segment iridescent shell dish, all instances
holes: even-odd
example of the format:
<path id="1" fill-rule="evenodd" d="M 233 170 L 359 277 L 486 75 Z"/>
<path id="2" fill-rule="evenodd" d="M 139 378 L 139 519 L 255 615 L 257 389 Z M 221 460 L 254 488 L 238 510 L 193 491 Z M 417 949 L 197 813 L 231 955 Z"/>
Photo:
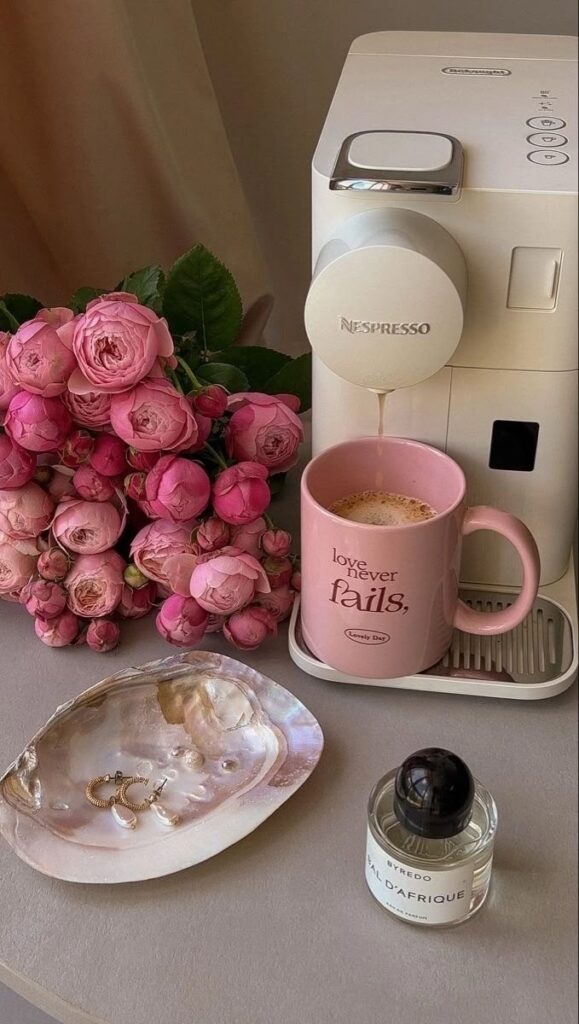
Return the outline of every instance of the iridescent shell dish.
<path id="1" fill-rule="evenodd" d="M 179 871 L 212 857 L 253 831 L 297 790 L 314 770 L 322 752 L 323 736 L 319 724 L 303 704 L 281 686 L 235 659 L 197 650 L 123 671 L 97 684 L 59 708 L 0 779 L 0 831 L 19 857 L 37 870 L 63 880 L 88 883 L 116 883 L 141 880 Z M 146 777 L 150 783 L 135 790 L 137 799 L 162 784 L 161 809 L 138 812 L 135 827 L 121 827 L 111 808 L 99 809 L 88 801 L 84 788 L 92 778 L 117 772 Z"/>

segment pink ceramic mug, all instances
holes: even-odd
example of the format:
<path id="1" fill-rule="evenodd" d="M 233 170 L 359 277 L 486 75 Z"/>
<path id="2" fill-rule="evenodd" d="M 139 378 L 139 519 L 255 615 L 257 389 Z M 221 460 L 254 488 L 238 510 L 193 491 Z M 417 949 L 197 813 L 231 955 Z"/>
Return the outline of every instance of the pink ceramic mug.
<path id="1" fill-rule="evenodd" d="M 301 621 L 305 643 L 316 657 L 341 672 L 364 678 L 393 678 L 423 672 L 441 659 L 449 646 L 454 627 L 476 634 L 500 634 L 517 626 L 530 611 L 538 591 L 540 564 L 536 543 L 525 525 L 509 513 L 485 506 L 466 508 L 464 472 L 448 455 L 421 443 L 403 438 L 373 437 L 344 442 L 323 452 L 308 464 L 301 481 L 302 566 Z M 475 612 L 457 597 L 462 536 L 481 529 L 499 532 L 515 546 L 523 567 L 522 590 L 509 608 L 493 613 Z M 367 490 L 379 490 L 409 496 L 429 504 L 437 513 L 430 519 L 398 526 L 365 525 L 339 517 L 327 510 L 338 499 Z"/>

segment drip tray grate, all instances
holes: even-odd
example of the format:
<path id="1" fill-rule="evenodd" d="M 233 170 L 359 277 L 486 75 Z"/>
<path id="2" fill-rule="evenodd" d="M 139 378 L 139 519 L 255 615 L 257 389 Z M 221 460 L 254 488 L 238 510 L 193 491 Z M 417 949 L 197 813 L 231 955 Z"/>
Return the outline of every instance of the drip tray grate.
<path id="1" fill-rule="evenodd" d="M 511 682 L 524 684 L 547 682 L 557 678 L 567 671 L 572 661 L 572 639 L 570 626 L 565 614 L 550 601 L 538 598 L 532 610 L 522 623 L 513 630 L 497 636 L 480 636 L 455 630 L 449 650 L 440 662 L 424 674 L 439 676 L 455 676 Z M 474 611 L 495 612 L 511 607 L 512 601 L 503 593 L 461 589 L 461 597 Z"/>

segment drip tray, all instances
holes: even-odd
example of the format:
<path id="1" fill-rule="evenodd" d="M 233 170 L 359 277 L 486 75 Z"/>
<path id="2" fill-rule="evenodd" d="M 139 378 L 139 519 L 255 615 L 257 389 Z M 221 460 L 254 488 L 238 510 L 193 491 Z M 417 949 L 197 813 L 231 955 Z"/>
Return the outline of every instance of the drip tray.
<path id="1" fill-rule="evenodd" d="M 290 624 L 289 647 L 292 660 L 307 673 L 331 681 L 386 687 L 525 699 L 538 699 L 553 696 L 570 686 L 577 673 L 577 644 L 570 618 L 558 603 L 540 595 L 524 621 L 513 630 L 498 636 L 479 636 L 455 630 L 450 647 L 442 660 L 430 669 L 415 676 L 392 679 L 365 679 L 350 677 L 317 660 L 304 643 L 299 620 L 299 600 L 295 605 Z M 512 596 L 504 592 L 467 589 L 461 589 L 461 597 L 473 610 L 491 612 L 503 610 L 512 604 Z"/>

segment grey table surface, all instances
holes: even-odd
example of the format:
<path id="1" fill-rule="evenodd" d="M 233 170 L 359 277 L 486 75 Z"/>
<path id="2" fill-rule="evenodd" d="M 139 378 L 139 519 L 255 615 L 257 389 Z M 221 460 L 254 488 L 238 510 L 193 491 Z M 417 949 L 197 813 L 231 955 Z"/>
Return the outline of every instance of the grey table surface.
<path id="1" fill-rule="evenodd" d="M 1 839 L 0 980 L 65 1024 L 449 1024 L 573 1024 L 576 1019 L 576 688 L 548 702 L 529 703 L 346 686 L 311 679 L 290 663 L 283 629 L 276 640 L 242 658 L 295 693 L 319 719 L 325 734 L 325 750 L 318 768 L 304 786 L 254 833 L 211 860 L 186 871 L 147 882 L 101 887 L 68 884 L 40 875 L 20 861 Z M 372 899 L 364 883 L 365 812 L 368 793 L 377 778 L 414 749 L 435 743 L 458 751 L 496 798 L 500 815 L 492 893 L 483 911 L 464 926 L 429 932 L 395 921 Z M 102 657 L 83 649 L 47 650 L 34 638 L 31 619 L 18 607 L 3 602 L 0 608 L 0 765 L 7 766 L 56 706 L 113 671 L 171 653 L 148 620 L 130 624 L 117 651 Z M 296 480 L 280 518 L 291 527 L 296 519 Z M 225 652 L 225 642 L 212 637 L 206 647 Z"/>

